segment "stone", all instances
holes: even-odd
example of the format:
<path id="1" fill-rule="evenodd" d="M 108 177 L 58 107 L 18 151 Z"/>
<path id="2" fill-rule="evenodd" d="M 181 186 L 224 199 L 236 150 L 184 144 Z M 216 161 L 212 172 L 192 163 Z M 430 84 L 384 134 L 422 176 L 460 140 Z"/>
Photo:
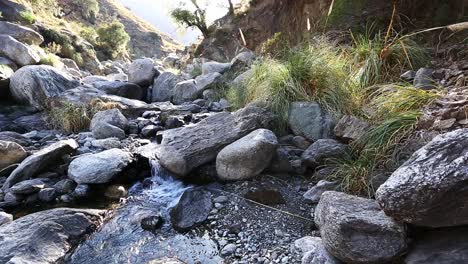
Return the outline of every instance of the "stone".
<path id="1" fill-rule="evenodd" d="M 395 260 L 406 252 L 407 246 L 406 229 L 404 225 L 387 216 L 380 208 L 378 204 L 373 200 L 358 197 L 339 192 L 330 191 L 323 193 L 315 211 L 315 223 L 319 227 L 323 243 L 326 249 L 335 257 L 346 263 L 386 263 Z"/>
<path id="2" fill-rule="evenodd" d="M 67 179 L 63 179 L 54 184 L 53 188 L 54 187 L 60 194 L 66 194 L 70 193 L 75 189 L 77 185 L 73 180 Z"/>
<path id="3" fill-rule="evenodd" d="M 55 200 L 58 196 L 58 195 L 57 191 L 53 188 L 45 188 L 41 190 L 40 190 L 38 194 L 38 199 L 41 201 L 46 202 L 50 202 L 55 201 Z"/>
<path id="4" fill-rule="evenodd" d="M 201 96 L 203 92 L 204 91 L 208 89 L 216 89 L 218 84 L 219 86 L 222 82 L 222 76 L 221 74 L 217 72 L 213 72 L 205 75 L 201 75 L 195 78 L 195 83 L 197 87 L 197 96 Z"/>
<path id="5" fill-rule="evenodd" d="M 333 121 L 330 115 L 324 112 L 318 104 L 314 102 L 293 102 L 290 107 L 289 112 L 288 122 L 290 127 L 296 136 L 297 135 L 302 136 L 311 141 L 315 141 L 319 139 L 327 138 L 331 138 L 333 135 Z"/>
<path id="6" fill-rule="evenodd" d="M 157 77 L 159 74 L 158 70 L 155 68 L 154 61 L 148 58 L 138 59 L 132 62 L 128 69 L 128 77 L 129 82 L 137 84 L 141 86 L 148 86 L 152 84 L 155 77 Z"/>
<path id="7" fill-rule="evenodd" d="M 272 131 L 265 129 L 258 129 L 222 149 L 217 156 L 216 161 L 216 169 L 219 178 L 223 180 L 243 180 L 255 177 L 268 167 L 278 145 L 278 142 L 276 137 Z"/>
<path id="8" fill-rule="evenodd" d="M 70 76 L 61 72 L 50 66 L 44 65 L 34 65 L 32 66 L 27 66 L 20 69 L 13 74 L 10 80 L 10 88 L 13 98 L 20 103 L 28 104 L 39 110 L 43 110 L 47 107 L 48 99 L 59 95 L 69 89 L 76 88 L 79 84 L 79 82 L 75 80 Z"/>
<path id="9" fill-rule="evenodd" d="M 40 62 L 40 57 L 38 53 L 34 50 L 28 46 L 22 43 L 10 36 L 6 35 L 0 35 L 0 54 L 6 56 L 20 66 L 24 66 L 36 64 Z"/>
<path id="10" fill-rule="evenodd" d="M 320 139 L 315 142 L 308 148 L 304 152 L 302 155 L 302 160 L 304 164 L 308 167 L 313 169 L 320 165 L 322 165 L 328 160 L 335 159 L 346 155 L 348 150 L 347 146 L 333 139 Z"/>
<path id="11" fill-rule="evenodd" d="M 17 183 L 11 187 L 10 187 L 9 191 L 14 194 L 21 195 L 27 195 L 38 192 L 45 187 L 45 183 L 42 180 L 38 179 L 34 179 L 30 180 L 27 180 Z"/>
<path id="12" fill-rule="evenodd" d="M 6 190 L 16 183 L 33 177 L 49 168 L 49 167 L 60 163 L 60 161 L 64 155 L 68 155 L 74 153 L 78 147 L 78 143 L 72 139 L 62 140 L 52 144 L 44 148 L 23 160 L 19 166 L 15 169 L 5 182 L 3 186 L 3 190 Z"/>
<path id="13" fill-rule="evenodd" d="M 165 67 L 172 68 L 177 68 L 179 66 L 180 62 L 180 58 L 175 55 L 170 55 L 166 57 L 165 57 L 162 62 Z"/>
<path id="14" fill-rule="evenodd" d="M 56 263 L 61 261 L 69 251 L 94 230 L 102 223 L 104 211 L 96 210 L 72 209 L 60 208 L 40 212 L 27 215 L 7 224 L 0 225 L 0 263 Z"/>
<path id="15" fill-rule="evenodd" d="M 31 145 L 32 143 L 32 141 L 28 138 L 16 132 L 8 131 L 2 131 L 4 132 L 0 132 L 0 139 L 1 141 L 5 141 L 14 142 L 24 147 L 27 147 Z"/>
<path id="16" fill-rule="evenodd" d="M 161 165 L 179 177 L 185 177 L 194 169 L 210 162 L 215 161 L 217 154 L 226 146 L 255 130 L 261 128 L 270 128 L 272 121 L 272 114 L 263 109 L 255 107 L 248 107 L 233 113 L 221 113 L 215 114 L 205 119 L 194 125 L 165 131 L 162 140 L 159 155 Z"/>
<path id="17" fill-rule="evenodd" d="M 140 223 L 142 229 L 149 231 L 154 231 L 160 228 L 163 224 L 163 219 L 160 215 L 156 215 L 154 216 L 149 216 L 142 219 Z"/>
<path id="18" fill-rule="evenodd" d="M 294 147 L 286 145 L 280 145 L 277 149 L 271 162 L 270 161 L 270 166 L 268 170 L 275 173 L 294 173 L 303 174 L 306 168 L 302 165 L 301 156 L 303 151 Z"/>
<path id="19" fill-rule="evenodd" d="M 124 186 L 118 185 L 110 185 L 112 186 L 108 186 L 105 191 L 104 196 L 109 199 L 118 200 L 121 198 L 125 197 L 127 195 L 127 191 Z"/>
<path id="20" fill-rule="evenodd" d="M 166 258 L 161 258 L 153 260 L 147 263 L 150 264 L 186 264 L 180 260 L 176 258 L 168 258 L 164 257 Z"/>
<path id="21" fill-rule="evenodd" d="M 163 130 L 164 128 L 160 126 L 151 125 L 147 125 L 149 126 L 145 126 L 141 131 L 141 135 L 144 137 L 148 137 L 147 138 L 156 136 L 156 133 L 159 131 Z"/>
<path id="22" fill-rule="evenodd" d="M 292 144 L 298 148 L 305 150 L 312 144 L 302 136 L 294 136 L 292 139 Z"/>
<path id="23" fill-rule="evenodd" d="M 87 76 L 82 79 L 81 82 L 85 84 L 92 84 L 96 82 L 107 81 L 109 81 L 110 80 L 103 76 L 91 75 L 92 76 Z"/>
<path id="24" fill-rule="evenodd" d="M 236 252 L 237 246 L 234 244 L 228 244 L 222 248 L 221 252 L 221 256 L 226 257 L 227 257 L 234 254 Z"/>
<path id="25" fill-rule="evenodd" d="M 185 191 L 182 195 L 176 206 L 171 209 L 170 212 L 171 222 L 174 229 L 180 232 L 184 232 L 189 230 L 194 227 L 203 223 L 208 217 L 210 211 L 212 210 L 213 206 L 210 192 L 204 190 L 199 188 L 193 188 Z"/>
<path id="26" fill-rule="evenodd" d="M 91 85 L 97 89 L 105 92 L 106 94 L 115 95 L 131 99 L 140 100 L 144 101 L 146 98 L 146 89 L 144 89 L 138 85 L 133 83 L 128 82 L 114 81 L 98 81 L 100 82 L 95 82 Z"/>
<path id="27" fill-rule="evenodd" d="M 231 87 L 238 88 L 242 86 L 250 79 L 253 74 L 254 73 L 252 69 L 250 69 L 238 75 L 231 83 Z"/>
<path id="28" fill-rule="evenodd" d="M 86 197 L 90 194 L 91 190 L 90 191 L 90 186 L 86 184 L 81 184 L 77 185 L 73 193 L 73 196 L 78 198 L 82 198 Z"/>
<path id="29" fill-rule="evenodd" d="M 401 79 L 405 81 L 411 82 L 415 79 L 416 73 L 415 71 L 410 70 L 408 71 L 407 71 L 400 76 Z"/>
<path id="30" fill-rule="evenodd" d="M 152 96 L 151 101 L 154 102 L 159 102 L 172 101 L 172 98 L 174 94 L 174 89 L 177 83 L 181 82 L 182 78 L 170 72 L 163 72 L 162 74 L 157 77 L 154 81 L 152 92 Z"/>
<path id="31" fill-rule="evenodd" d="M 238 65 L 248 67 L 250 67 L 253 63 L 256 58 L 255 53 L 249 50 L 241 52 L 234 57 L 231 61 L 232 66 L 235 67 Z"/>
<path id="32" fill-rule="evenodd" d="M 72 179 L 79 184 L 100 184 L 109 182 L 119 175 L 133 160 L 132 155 L 128 152 L 118 149 L 111 149 L 95 154 L 91 154 L 79 157 L 75 159 L 70 163 L 68 171 L 68 177 Z"/>
<path id="33" fill-rule="evenodd" d="M 433 69 L 425 68 L 421 68 L 416 72 L 413 83 L 414 87 L 419 88 L 425 90 L 429 90 L 434 89 L 438 86 L 435 82 L 433 77 L 434 71 Z"/>
<path id="34" fill-rule="evenodd" d="M 106 150 L 114 148 L 121 148 L 122 146 L 122 144 L 118 138 L 112 138 L 112 137 L 110 138 L 94 140 L 91 141 L 91 145 L 92 147 Z"/>
<path id="35" fill-rule="evenodd" d="M 108 109 L 110 110 L 100 111 L 94 115 L 91 121 L 90 129 L 96 139 L 103 139 L 115 137 L 116 138 L 121 139 L 125 138 L 125 132 L 128 128 L 128 121 L 124 115 L 117 109 Z"/>
<path id="36" fill-rule="evenodd" d="M 27 27 L 12 23 L 4 21 L 0 21 L 0 30 L 1 34 L 6 35 L 8 35 L 17 40 L 24 43 L 31 45 L 40 45 L 44 40 L 44 38 L 40 34 L 33 30 Z"/>
<path id="37" fill-rule="evenodd" d="M 190 102 L 198 98 L 198 89 L 195 80 L 186 80 L 188 81 L 184 81 L 177 83 L 174 89 L 174 93 L 173 95 L 172 102 L 175 104 L 181 104 L 185 102 Z"/>
<path id="38" fill-rule="evenodd" d="M 384 184 L 380 186 L 376 193 L 376 198 L 386 214 L 399 220 L 419 226 L 442 227 L 464 225 L 468 224 L 468 193 L 465 189 L 465 183 L 468 179 L 468 129 L 459 129 L 436 137 L 426 145 L 414 153 L 401 167 L 396 170 Z"/>
<path id="39" fill-rule="evenodd" d="M 445 228 L 434 230 L 426 230 L 415 237 L 412 247 L 405 258 L 403 263 L 408 264 L 428 264 L 451 263 L 455 264 L 458 263 L 467 263 L 468 259 L 468 227 L 453 227 L 451 228 Z"/>
<path id="40" fill-rule="evenodd" d="M 3 224 L 7 224 L 13 221 L 13 215 L 9 214 L 5 212 L 0 211 L 0 226 L 5 225 Z"/>
<path id="41" fill-rule="evenodd" d="M 349 142 L 357 140 L 363 136 L 370 128 L 370 124 L 365 121 L 353 116 L 345 115 L 339 121 L 336 125 L 334 129 L 335 136 L 340 139 L 346 142 Z"/>
<path id="42" fill-rule="evenodd" d="M 19 163 L 27 157 L 27 153 L 22 146 L 14 142 L 4 141 L 0 140 L 0 170 L 2 170 L 7 167 L 11 165 Z"/>
<path id="43" fill-rule="evenodd" d="M 204 75 L 217 72 L 222 74 L 223 73 L 229 69 L 231 68 L 232 64 L 230 63 L 221 63 L 213 61 L 209 61 L 211 62 L 206 62 L 202 64 L 202 74 Z"/>
<path id="44" fill-rule="evenodd" d="M 67 58 L 60 58 L 60 60 L 65 66 L 67 68 L 79 71 L 80 70 L 79 67 L 75 61 L 71 59 Z"/>
<path id="45" fill-rule="evenodd" d="M 315 204 L 319 202 L 322 194 L 327 191 L 337 190 L 338 185 L 336 182 L 332 182 L 324 180 L 320 180 L 317 184 L 306 192 L 303 196 L 305 200 L 311 203 Z"/>
<path id="46" fill-rule="evenodd" d="M 295 247 L 303 253 L 303 257 L 301 263 L 304 264 L 338 264 L 343 263 L 334 257 L 324 248 L 323 244 L 322 239 L 318 237 L 314 237 L 306 236 L 295 241 Z"/>

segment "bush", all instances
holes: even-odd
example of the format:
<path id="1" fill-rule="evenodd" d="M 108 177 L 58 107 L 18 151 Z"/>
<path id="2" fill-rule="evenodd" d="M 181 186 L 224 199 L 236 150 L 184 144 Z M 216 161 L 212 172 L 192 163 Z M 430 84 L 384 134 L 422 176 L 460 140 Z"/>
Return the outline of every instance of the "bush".
<path id="1" fill-rule="evenodd" d="M 41 64 L 43 64 L 53 66 L 58 66 L 60 62 L 59 57 L 51 53 L 49 53 L 45 55 L 47 56 L 41 58 L 40 63 Z"/>
<path id="2" fill-rule="evenodd" d="M 127 44 L 130 39 L 129 35 L 127 33 L 123 24 L 117 21 L 111 23 L 98 28 L 97 33 L 98 37 L 97 42 L 98 40 L 98 46 L 101 51 L 105 53 L 105 55 L 112 59 L 114 59 L 118 56 L 126 52 Z"/>
<path id="3" fill-rule="evenodd" d="M 36 21 L 36 17 L 32 12 L 28 11 L 22 11 L 21 13 L 20 11 L 20 15 L 27 23 L 31 24 L 34 24 Z"/>
<path id="4" fill-rule="evenodd" d="M 97 33 L 93 28 L 89 27 L 83 27 L 81 31 L 80 32 L 80 36 L 94 46 L 96 45 L 96 41 L 98 37 Z"/>
<path id="5" fill-rule="evenodd" d="M 99 12 L 99 3 L 96 1 L 98 0 L 78 0 L 77 3 L 77 4 L 81 10 L 81 12 L 84 18 L 94 23 L 97 17 L 97 15 Z"/>

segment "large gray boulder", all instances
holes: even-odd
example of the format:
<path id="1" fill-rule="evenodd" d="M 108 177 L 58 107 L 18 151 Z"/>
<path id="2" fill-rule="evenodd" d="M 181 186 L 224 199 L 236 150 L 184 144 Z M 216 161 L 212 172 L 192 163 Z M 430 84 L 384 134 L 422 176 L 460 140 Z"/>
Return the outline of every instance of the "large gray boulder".
<path id="1" fill-rule="evenodd" d="M 177 84 L 178 83 L 182 81 L 181 77 L 178 76 L 170 72 L 163 72 L 162 74 L 157 77 L 154 81 L 152 92 L 152 97 L 151 101 L 154 102 L 160 102 L 171 101 L 174 94 L 174 89 Z"/>
<path id="2" fill-rule="evenodd" d="M 468 224 L 468 192 L 465 185 L 468 180 L 468 129 L 460 129 L 435 137 L 432 141 L 412 155 L 410 159 L 394 172 L 386 182 L 380 186 L 376 193 L 376 197 L 386 214 L 402 221 L 421 226 L 438 227 L 464 225 Z"/>
<path id="3" fill-rule="evenodd" d="M 336 125 L 334 129 L 335 136 L 340 139 L 346 142 L 349 142 L 357 140 L 363 136 L 370 128 L 370 124 L 363 120 L 353 116 L 346 115 L 341 118 Z"/>
<path id="4" fill-rule="evenodd" d="M 152 84 L 154 79 L 159 73 L 155 67 L 153 59 L 145 58 L 143 59 L 138 59 L 134 61 L 130 65 L 128 69 L 128 81 L 139 85 L 145 87 L 143 86 L 148 86 Z"/>
<path id="5" fill-rule="evenodd" d="M 219 178 L 223 180 L 243 180 L 255 177 L 268 167 L 275 153 L 278 143 L 277 138 L 272 131 L 265 129 L 258 129 L 222 149 L 217 156 L 216 161 L 216 169 Z"/>
<path id="6" fill-rule="evenodd" d="M 31 65 L 36 64 L 40 61 L 40 57 L 38 53 L 34 50 L 28 46 L 22 43 L 10 36 L 6 35 L 0 35 L 0 55 L 4 55 L 13 61 L 17 64 L 21 66 Z"/>
<path id="7" fill-rule="evenodd" d="M 27 153 L 26 152 L 22 146 L 14 142 L 4 141 L 0 140 L 0 170 L 1 170 L 13 164 L 19 163 L 27 157 Z"/>
<path id="8" fill-rule="evenodd" d="M 47 107 L 48 99 L 59 95 L 66 90 L 79 86 L 79 82 L 75 80 L 70 76 L 59 71 L 51 66 L 41 65 L 27 66 L 20 69 L 11 76 L 10 85 L 10 90 L 13 96 L 13 98 L 19 102 L 31 105 L 39 110 L 43 110 Z"/>
<path id="9" fill-rule="evenodd" d="M 197 86 L 195 82 L 195 80 L 186 80 L 188 81 L 184 81 L 177 83 L 174 89 L 173 99 L 172 100 L 174 104 L 181 104 L 185 102 L 189 102 L 194 100 L 198 98 L 198 94 L 199 95 Z"/>
<path id="10" fill-rule="evenodd" d="M 214 89 L 218 88 L 215 86 L 222 84 L 223 80 L 222 76 L 220 73 L 214 72 L 215 73 L 210 73 L 205 75 L 201 75 L 195 78 L 195 83 L 197 87 L 198 96 L 202 95 L 203 91 L 207 90 L 208 89 Z"/>
<path id="11" fill-rule="evenodd" d="M 325 247 L 330 253 L 345 263 L 386 263 L 394 260 L 405 253 L 407 247 L 406 230 L 404 225 L 395 221 L 390 217 L 386 216 L 377 203 L 373 200 L 358 197 L 338 192 L 330 191 L 323 194 L 315 210 L 315 223 L 320 229 L 321 236 Z"/>
<path id="12" fill-rule="evenodd" d="M 32 180 L 27 180 L 17 183 L 10 188 L 9 191 L 14 194 L 22 195 L 26 195 L 39 192 L 41 189 L 45 188 L 45 182 L 40 179 L 30 179 Z"/>
<path id="13" fill-rule="evenodd" d="M 159 157 L 161 165 L 173 173 L 181 177 L 185 176 L 194 169 L 200 166 L 215 160 L 218 153 L 226 146 L 255 130 L 261 128 L 269 128 L 272 121 L 272 117 L 270 113 L 263 109 L 255 107 L 248 107 L 233 113 L 221 113 L 215 114 L 205 119 L 193 126 L 179 128 L 166 131 L 163 136 Z"/>
<path id="14" fill-rule="evenodd" d="M 44 38 L 40 34 L 33 30 L 27 27 L 12 23 L 4 21 L 0 21 L 0 30 L 1 34 L 6 35 L 8 35 L 21 42 L 31 45 L 40 45 L 44 40 Z"/>
<path id="15" fill-rule="evenodd" d="M 426 230 L 417 235 L 415 238 L 412 246 L 404 261 L 405 264 L 438 264 L 445 263 L 449 264 L 468 263 L 468 227 L 464 226 L 465 227 L 446 228 L 431 230 Z"/>
<path id="16" fill-rule="evenodd" d="M 138 85 L 133 83 L 128 82 L 112 81 L 99 81 L 92 84 L 96 89 L 106 92 L 106 94 L 115 95 L 131 99 L 140 100 L 145 100 L 146 96 L 146 89 L 144 89 Z"/>
<path id="17" fill-rule="evenodd" d="M 293 102 L 290 107 L 289 112 L 288 122 L 290 127 L 296 136 L 297 135 L 302 136 L 306 138 L 311 141 L 315 141 L 319 139 L 327 138 L 331 138 L 333 135 L 333 130 L 334 124 L 331 116 L 323 111 L 319 104 L 314 102 Z"/>
<path id="18" fill-rule="evenodd" d="M 187 231 L 196 226 L 204 222 L 208 218 L 209 214 L 212 209 L 213 205 L 211 197 L 211 193 L 202 189 L 196 188 L 185 191 L 179 200 L 176 206 L 171 209 L 170 214 L 172 226 L 176 231 L 182 232 Z"/>
<path id="19" fill-rule="evenodd" d="M 78 147 L 78 143 L 73 139 L 69 139 L 56 142 L 44 148 L 23 160 L 19 166 L 15 169 L 7 179 L 3 186 L 3 189 L 6 190 L 16 183 L 36 176 L 48 168 L 53 165 L 57 165 L 60 161 L 64 155 L 71 154 L 75 152 Z"/>
<path id="20" fill-rule="evenodd" d="M 104 211 L 96 210 L 90 210 L 61 208 L 39 212 L 22 217 L 14 221 L 0 226 L 0 263 L 24 263 L 49 264 L 61 262 L 67 253 L 77 245 L 81 239 L 88 235 L 102 223 Z"/>
<path id="21" fill-rule="evenodd" d="M 79 184 L 100 184 L 109 182 L 119 175 L 133 160 L 132 155 L 128 152 L 118 149 L 111 149 L 99 153 L 82 156 L 77 158 L 71 162 L 68 171 L 68 177 L 72 179 Z"/>
<path id="22" fill-rule="evenodd" d="M 117 109 L 108 109 L 110 110 L 101 111 L 95 114 L 91 120 L 90 129 L 96 139 L 102 139 L 115 137 L 121 139 L 125 138 L 125 132 L 128 128 L 128 121 L 124 115 Z"/>
<path id="23" fill-rule="evenodd" d="M 231 63 L 221 63 L 213 61 L 209 61 L 211 62 L 206 62 L 202 64 L 202 74 L 204 75 L 212 73 L 221 73 L 221 74 L 230 69 L 232 65 Z"/>
<path id="24" fill-rule="evenodd" d="M 328 160 L 345 156 L 348 150 L 347 146 L 333 139 L 319 139 L 306 149 L 302 155 L 302 160 L 305 165 L 310 168 L 315 168 L 320 165 L 322 165 Z"/>
<path id="25" fill-rule="evenodd" d="M 303 257 L 301 263 L 304 264 L 338 264 L 343 263 L 337 259 L 333 256 L 326 250 L 320 237 L 310 237 L 306 236 L 295 241 L 295 247 L 303 252 Z"/>

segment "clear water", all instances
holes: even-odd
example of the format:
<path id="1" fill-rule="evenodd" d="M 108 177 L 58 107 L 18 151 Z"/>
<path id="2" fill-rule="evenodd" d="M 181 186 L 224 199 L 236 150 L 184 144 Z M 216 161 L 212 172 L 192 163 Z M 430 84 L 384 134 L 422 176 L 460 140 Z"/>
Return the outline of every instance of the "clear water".
<path id="1" fill-rule="evenodd" d="M 95 264 L 102 263 L 111 264 L 116 263 L 147 263 L 153 260 L 164 257 L 176 257 L 188 264 L 195 263 L 209 264 L 214 263 L 222 263 L 217 246 L 214 241 L 206 239 L 176 233 L 171 227 L 168 212 L 178 201 L 185 190 L 192 188 L 180 181 L 176 180 L 159 165 L 157 161 L 151 161 L 153 185 L 148 189 L 143 189 L 140 183 L 133 186 L 130 190 L 130 195 L 128 199 L 100 229 L 93 234 L 77 248 L 68 263 L 91 263 Z M 142 218 L 160 213 L 165 221 L 163 227 L 155 233 L 143 230 L 139 225 Z"/>

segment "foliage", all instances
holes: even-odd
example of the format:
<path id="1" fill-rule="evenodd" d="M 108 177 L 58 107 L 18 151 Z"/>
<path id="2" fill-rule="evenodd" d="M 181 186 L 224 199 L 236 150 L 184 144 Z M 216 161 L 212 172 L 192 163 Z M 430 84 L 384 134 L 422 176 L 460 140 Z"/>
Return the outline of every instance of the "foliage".
<path id="1" fill-rule="evenodd" d="M 282 58 L 289 49 L 289 43 L 287 39 L 285 38 L 281 32 L 278 32 L 264 42 L 260 47 L 260 54 L 264 56 L 267 56 L 275 58 Z"/>
<path id="2" fill-rule="evenodd" d="M 55 66 L 59 65 L 60 61 L 59 62 L 59 57 L 51 53 L 49 53 L 45 55 L 47 56 L 42 57 L 40 61 L 40 64 L 50 65 L 51 66 Z"/>
<path id="3" fill-rule="evenodd" d="M 36 21 L 36 17 L 32 12 L 28 11 L 22 11 L 21 10 L 20 15 L 26 22 L 30 24 L 34 24 Z"/>
<path id="4" fill-rule="evenodd" d="M 172 10 L 170 14 L 171 16 L 177 23 L 189 28 L 193 28 L 194 27 L 199 29 L 202 33 L 204 37 L 208 37 L 210 32 L 207 25 L 206 20 L 206 10 L 199 7 L 197 0 L 191 0 L 191 2 L 195 8 L 193 12 L 181 6 Z"/>
<path id="5" fill-rule="evenodd" d="M 80 36 L 94 46 L 95 44 L 96 46 L 96 41 L 98 37 L 96 30 L 93 29 L 95 28 L 89 27 L 82 27 L 81 31 L 80 32 Z"/>
<path id="6" fill-rule="evenodd" d="M 81 9 L 82 14 L 84 18 L 90 20 L 88 21 L 94 22 L 96 19 L 97 15 L 99 12 L 99 2 L 98 4 L 97 0 L 78 0 L 77 3 Z"/>
<path id="7" fill-rule="evenodd" d="M 97 41 L 99 49 L 106 54 L 109 58 L 114 59 L 118 56 L 126 52 L 127 47 L 130 37 L 126 31 L 124 25 L 118 21 L 114 21 L 114 22 L 104 25 L 98 28 L 97 33 L 98 37 Z"/>
<path id="8" fill-rule="evenodd" d="M 196 64 L 195 66 L 194 64 L 192 71 L 191 69 L 190 75 L 194 77 L 202 75 L 202 68 L 201 64 Z"/>
<path id="9" fill-rule="evenodd" d="M 67 102 L 62 103 L 60 107 L 54 107 L 48 110 L 47 115 L 47 121 L 53 128 L 58 129 L 64 131 L 68 133 L 77 133 L 81 131 L 85 131 L 89 129 L 90 123 L 93 116 L 97 112 L 114 108 L 119 108 L 119 105 L 114 103 L 107 103 L 102 101 L 98 99 L 94 99 L 90 104 L 84 105 L 77 105 Z"/>

